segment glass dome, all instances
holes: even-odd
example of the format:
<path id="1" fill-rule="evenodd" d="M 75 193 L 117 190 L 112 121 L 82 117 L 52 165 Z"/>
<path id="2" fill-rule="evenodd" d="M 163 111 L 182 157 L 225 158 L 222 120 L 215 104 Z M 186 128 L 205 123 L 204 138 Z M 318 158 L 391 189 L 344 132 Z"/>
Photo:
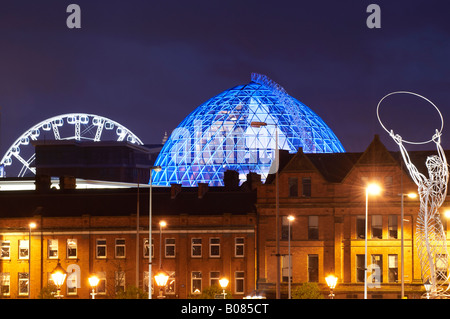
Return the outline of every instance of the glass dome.
<path id="1" fill-rule="evenodd" d="M 170 184 L 180 184 L 184 186 L 195 186 L 199 183 L 206 183 L 212 186 L 223 186 L 224 171 L 233 170 L 238 171 L 241 184 L 245 179 L 249 172 L 259 173 L 264 183 L 276 153 L 276 135 L 278 135 L 278 148 L 294 153 L 301 147 L 305 153 L 328 153 L 345 151 L 337 137 L 318 115 L 305 105 L 287 94 L 283 88 L 265 76 L 253 73 L 251 83 L 231 88 L 213 97 L 198 107 L 181 122 L 173 132 L 163 147 L 154 165 L 162 166 L 162 171 L 153 174 L 153 185 L 162 186 L 170 186 Z M 252 122 L 263 122 L 263 126 L 257 127 L 251 126 Z"/>

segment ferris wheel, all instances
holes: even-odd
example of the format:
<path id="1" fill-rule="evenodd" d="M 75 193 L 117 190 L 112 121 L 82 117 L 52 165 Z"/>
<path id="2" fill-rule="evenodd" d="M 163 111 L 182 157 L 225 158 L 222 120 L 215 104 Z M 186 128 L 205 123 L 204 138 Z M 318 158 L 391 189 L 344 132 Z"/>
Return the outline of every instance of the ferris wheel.
<path id="1" fill-rule="evenodd" d="M 81 113 L 68 113 L 70 114 L 59 115 L 45 120 L 33 126 L 20 136 L 11 146 L 7 151 L 0 162 L 0 165 L 3 169 L 3 173 L 0 172 L 0 177 L 13 176 L 22 177 L 36 175 L 36 169 L 33 164 L 35 160 L 35 151 L 31 141 L 44 140 L 58 140 L 97 141 L 107 141 L 111 140 L 120 141 L 126 141 L 134 144 L 143 145 L 142 141 L 128 129 L 122 125 L 110 119 L 97 115 Z"/>

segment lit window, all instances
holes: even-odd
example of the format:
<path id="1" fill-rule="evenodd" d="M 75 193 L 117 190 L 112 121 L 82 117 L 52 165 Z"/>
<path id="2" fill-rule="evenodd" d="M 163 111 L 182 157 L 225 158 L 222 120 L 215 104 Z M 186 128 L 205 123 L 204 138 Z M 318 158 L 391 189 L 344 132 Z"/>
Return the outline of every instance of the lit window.
<path id="1" fill-rule="evenodd" d="M 116 239 L 115 242 L 115 258 L 125 258 L 125 239 Z"/>
<path id="2" fill-rule="evenodd" d="M 106 239 L 97 239 L 96 244 L 96 258 L 106 258 L 107 254 L 107 252 Z"/>
<path id="3" fill-rule="evenodd" d="M 202 239 L 200 238 L 193 238 L 192 240 L 191 257 L 202 257 Z"/>
<path id="4" fill-rule="evenodd" d="M 29 257 L 29 241 L 27 240 L 19 240 L 19 259 L 28 259 Z"/>
<path id="5" fill-rule="evenodd" d="M 96 274 L 99 279 L 99 282 L 97 286 L 97 293 L 100 294 L 106 294 L 106 272 L 99 272 Z"/>
<path id="6" fill-rule="evenodd" d="M 388 270 L 389 274 L 388 272 L 389 279 L 388 277 L 389 282 L 394 283 L 398 281 L 398 255 L 397 255 L 391 254 L 393 255 L 388 255 L 388 266 L 389 268 Z"/>
<path id="7" fill-rule="evenodd" d="M 77 239 L 67 239 L 67 258 L 77 258 Z"/>
<path id="8" fill-rule="evenodd" d="M 389 238 L 392 239 L 397 239 L 398 237 L 398 224 L 397 215 L 390 215 L 389 218 L 389 223 L 388 228 Z"/>
<path id="9" fill-rule="evenodd" d="M 210 257 L 220 257 L 220 238 L 210 238 Z"/>
<path id="10" fill-rule="evenodd" d="M 143 250 L 143 257 L 148 259 L 149 257 L 149 251 L 148 238 L 146 238 L 144 239 Z M 151 249 L 152 255 L 152 259 L 154 256 L 154 241 L 152 237 L 152 245 Z"/>
<path id="11" fill-rule="evenodd" d="M 0 277 L 1 283 L 0 281 L 1 290 L 1 294 L 4 296 L 9 296 L 10 294 L 10 273 L 6 273 L 0 273 Z"/>
<path id="12" fill-rule="evenodd" d="M 28 273 L 19 272 L 18 275 L 18 280 L 19 290 L 18 288 L 19 295 L 23 296 L 24 295 L 28 295 L 29 291 L 29 278 Z"/>
<path id="13" fill-rule="evenodd" d="M 0 258 L 3 259 L 10 259 L 10 241 L 0 241 L 1 247 L 1 253 Z"/>
<path id="14" fill-rule="evenodd" d="M 196 294 L 200 294 L 202 290 L 202 273 L 198 271 L 193 271 L 191 274 L 191 293 Z"/>
<path id="15" fill-rule="evenodd" d="M 174 294 L 175 292 L 175 279 L 176 281 L 175 271 L 167 271 L 168 275 L 169 273 L 169 278 L 165 288 L 165 293 L 168 294 Z"/>
<path id="16" fill-rule="evenodd" d="M 58 240 L 56 239 L 49 239 L 48 242 L 48 258 L 51 259 L 57 259 L 58 257 Z"/>

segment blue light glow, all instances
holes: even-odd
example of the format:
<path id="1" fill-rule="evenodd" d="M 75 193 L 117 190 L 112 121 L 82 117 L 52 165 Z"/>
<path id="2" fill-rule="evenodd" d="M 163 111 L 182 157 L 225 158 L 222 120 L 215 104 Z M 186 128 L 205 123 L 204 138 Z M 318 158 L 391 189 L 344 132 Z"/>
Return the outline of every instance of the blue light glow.
<path id="1" fill-rule="evenodd" d="M 161 171 L 153 174 L 153 185 L 170 186 L 170 184 L 181 184 L 185 186 L 195 186 L 199 183 L 206 183 L 212 186 L 223 186 L 223 173 L 227 170 L 237 170 L 242 183 L 246 178 L 246 174 L 253 172 L 260 174 L 264 183 L 275 155 L 275 130 L 278 129 L 278 147 L 294 154 L 301 147 L 305 153 L 323 153 L 346 152 L 335 135 L 319 116 L 305 105 L 287 94 L 282 87 L 262 75 L 253 74 L 250 84 L 236 86 L 217 95 L 198 107 L 181 122 L 164 145 L 154 165 L 163 167 Z M 253 122 L 266 122 L 267 126 L 256 128 L 249 125 Z"/>

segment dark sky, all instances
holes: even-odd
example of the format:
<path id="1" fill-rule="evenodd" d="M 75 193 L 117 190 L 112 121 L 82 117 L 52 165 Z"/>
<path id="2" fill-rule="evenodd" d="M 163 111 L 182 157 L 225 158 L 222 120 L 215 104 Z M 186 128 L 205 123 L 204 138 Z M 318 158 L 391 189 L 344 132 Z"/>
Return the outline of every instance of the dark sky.
<path id="1" fill-rule="evenodd" d="M 121 1 L 80 0 L 64 1 L 37 0 L 29 1 L 3 1 L 0 5 L 0 105 L 1 109 L 0 146 L 1 156 L 20 135 L 35 124 L 50 117 L 71 112 L 83 112 L 97 114 L 114 120 L 129 128 L 146 143 L 159 143 L 165 131 L 170 132 L 195 108 L 215 95 L 233 86 L 248 83 L 252 72 L 265 74 L 285 88 L 288 93 L 314 110 L 333 130 L 347 151 L 364 151 L 376 133 L 390 150 L 398 149 L 378 123 L 375 111 L 378 101 L 389 92 L 403 90 L 415 92 L 432 100 L 440 109 L 445 120 L 450 118 L 450 1 L 379 0 L 305 1 L 192 0 L 174 1 L 133 0 Z M 428 140 L 441 123 L 432 105 L 402 95 L 383 103 L 384 118 L 389 119 L 406 140 Z M 366 25 L 367 7 L 372 2 L 381 7 L 381 29 L 369 29 Z M 81 29 L 68 29 L 66 8 L 71 2 L 81 6 Z M 450 149 L 450 120 L 444 124 L 443 146 Z M 428 144 L 421 148 L 432 149 L 434 145 Z"/>

